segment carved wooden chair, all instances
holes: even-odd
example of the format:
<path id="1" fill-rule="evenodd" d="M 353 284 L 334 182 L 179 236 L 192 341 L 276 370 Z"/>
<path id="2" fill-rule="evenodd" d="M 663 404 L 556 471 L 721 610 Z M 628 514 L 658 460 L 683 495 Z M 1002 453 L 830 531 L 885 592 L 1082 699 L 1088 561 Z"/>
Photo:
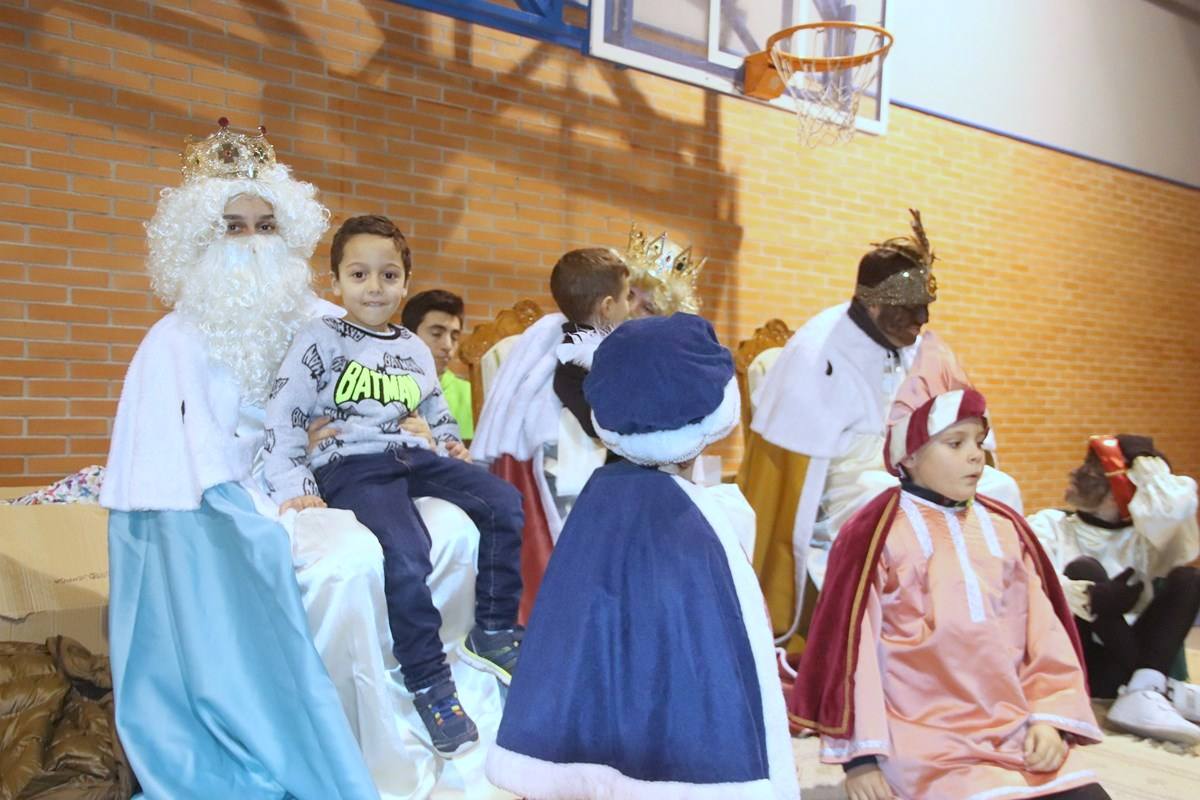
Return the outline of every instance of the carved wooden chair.
<path id="1" fill-rule="evenodd" d="M 756 330 L 751 337 L 738 343 L 734 356 L 736 375 L 741 400 L 743 433 L 747 433 L 753 413 L 751 398 L 787 342 L 790 338 L 793 332 L 781 319 L 776 318 L 768 321 Z"/>
<path id="2" fill-rule="evenodd" d="M 480 418 L 484 398 L 492 379 L 517 337 L 544 314 L 539 305 L 531 299 L 517 301 L 511 308 L 502 309 L 492 321 L 478 325 L 460 340 L 459 357 L 468 368 L 472 394 L 472 410 L 476 421 Z"/>

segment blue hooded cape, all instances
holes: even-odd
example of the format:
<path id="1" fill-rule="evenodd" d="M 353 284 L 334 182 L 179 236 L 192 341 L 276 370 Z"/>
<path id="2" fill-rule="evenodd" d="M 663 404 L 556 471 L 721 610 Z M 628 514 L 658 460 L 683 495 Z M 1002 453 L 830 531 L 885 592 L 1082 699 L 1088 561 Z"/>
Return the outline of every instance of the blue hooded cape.
<path id="1" fill-rule="evenodd" d="M 670 474 L 622 461 L 599 469 L 584 488 L 558 541 L 536 601 L 488 770 L 492 782 L 529 797 L 777 797 L 770 787 L 762 692 L 727 552 L 706 517 Z"/>

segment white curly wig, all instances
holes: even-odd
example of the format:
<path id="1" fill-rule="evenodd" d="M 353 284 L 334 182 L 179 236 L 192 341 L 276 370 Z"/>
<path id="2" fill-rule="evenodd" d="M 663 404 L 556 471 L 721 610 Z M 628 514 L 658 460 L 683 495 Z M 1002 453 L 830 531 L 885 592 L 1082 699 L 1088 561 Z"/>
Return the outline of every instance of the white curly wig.
<path id="1" fill-rule="evenodd" d="M 279 164 L 254 179 L 204 178 L 186 182 L 178 188 L 164 190 L 154 218 L 147 224 L 149 247 L 147 266 L 156 295 L 195 324 L 207 342 L 210 358 L 229 368 L 240 384 L 244 403 L 263 404 L 279 365 L 296 330 L 307 320 L 313 296 L 308 260 L 328 225 L 329 213 L 317 200 L 314 185 L 292 179 L 287 168 Z M 271 205 L 276 219 L 276 233 L 225 237 L 224 213 L 228 203 L 238 196 L 258 196 Z"/>
<path id="2" fill-rule="evenodd" d="M 280 234 L 292 252 L 306 259 L 310 258 L 329 224 L 330 213 L 316 198 L 317 189 L 313 184 L 295 180 L 286 166 L 278 164 L 253 179 L 204 178 L 190 181 L 177 188 L 167 188 L 162 191 L 155 215 L 147 225 L 149 249 L 147 264 L 154 292 L 166 305 L 175 306 L 185 278 L 191 268 L 212 242 L 224 234 L 223 212 L 229 201 L 242 194 L 261 197 L 273 206 Z"/>

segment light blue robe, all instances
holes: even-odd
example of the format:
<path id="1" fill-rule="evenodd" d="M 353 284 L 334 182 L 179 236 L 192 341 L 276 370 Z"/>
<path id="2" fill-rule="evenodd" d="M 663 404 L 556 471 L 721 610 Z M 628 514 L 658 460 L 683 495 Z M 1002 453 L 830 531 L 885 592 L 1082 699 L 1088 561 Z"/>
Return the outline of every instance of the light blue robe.
<path id="1" fill-rule="evenodd" d="M 313 646 L 292 563 L 290 542 L 283 527 L 257 512 L 247 491 L 229 481 L 207 489 L 196 511 L 111 511 L 109 526 L 111 656 L 119 736 L 148 800 L 280 800 L 377 800 L 378 796 L 327 672 Z"/>

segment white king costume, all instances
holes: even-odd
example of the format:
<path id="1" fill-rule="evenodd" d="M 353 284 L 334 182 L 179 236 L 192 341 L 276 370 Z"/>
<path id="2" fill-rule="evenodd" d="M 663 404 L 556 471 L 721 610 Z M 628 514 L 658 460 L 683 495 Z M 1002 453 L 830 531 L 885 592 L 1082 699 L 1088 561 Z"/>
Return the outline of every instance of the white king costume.
<path id="1" fill-rule="evenodd" d="M 768 603 L 778 642 L 786 641 L 799 629 L 807 576 L 821 589 L 829 550 L 841 526 L 869 500 L 898 482 L 884 467 L 883 447 L 888 414 L 910 374 L 944 372 L 957 378 L 946 382 L 969 385 L 966 375 L 948 347 L 932 333 L 925 332 L 910 346 L 897 348 L 888 342 L 867 316 L 866 305 L 926 306 L 936 300 L 937 283 L 932 272 L 934 257 L 917 212 L 913 210 L 913 237 L 900 237 L 878 244 L 860 266 L 854 302 L 828 308 L 809 320 L 792 336 L 755 395 L 751 429 L 737 482 L 758 515 L 754 563 Z M 1020 494 L 1011 478 L 988 467 L 979 490 L 1020 510 Z"/>
<path id="2" fill-rule="evenodd" d="M 434 794 L 444 765 L 415 733 L 424 730 L 399 682 L 386 621 L 380 548 L 375 538 L 346 511 L 312 509 L 280 517 L 262 489 L 258 460 L 263 438 L 263 405 L 280 361 L 296 329 L 313 315 L 331 310 L 311 292 L 308 261 L 328 223 L 328 212 L 315 200 L 315 186 L 293 180 L 265 138 L 234 133 L 223 119 L 221 131 L 185 149 L 182 186 L 165 191 L 149 230 L 148 267 L 155 291 L 174 310 L 152 327 L 131 361 L 119 404 L 101 503 L 110 510 L 110 639 L 118 732 L 146 797 L 158 800 L 268 799 L 329 800 L 413 800 Z M 456 642 L 471 627 L 476 534 L 458 510 L 442 504 L 427 526 L 434 532 L 432 590 L 444 620 L 443 641 Z M 454 663 L 459 691 L 486 739 L 493 737 L 501 708 L 494 680 Z M 225 205 L 238 196 L 255 196 L 269 203 L 275 220 L 253 235 L 223 236 Z M 483 752 L 458 761 L 454 783 L 475 798 L 498 794 L 482 777 Z"/>

